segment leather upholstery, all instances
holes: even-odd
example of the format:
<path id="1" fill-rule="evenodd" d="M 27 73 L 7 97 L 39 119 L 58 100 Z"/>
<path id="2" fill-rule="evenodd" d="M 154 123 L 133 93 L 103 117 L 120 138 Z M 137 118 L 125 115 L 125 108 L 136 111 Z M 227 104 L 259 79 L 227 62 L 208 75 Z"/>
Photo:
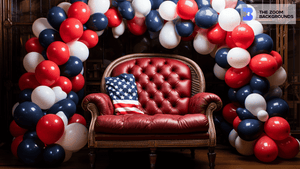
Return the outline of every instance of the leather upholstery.
<path id="1" fill-rule="evenodd" d="M 205 114 L 205 110 L 206 110 L 210 103 L 215 102 L 217 105 L 217 107 L 216 111 L 219 111 L 222 107 L 222 101 L 220 97 L 212 93 L 202 92 L 204 93 L 199 93 L 195 95 L 190 99 L 189 106 L 189 113 L 193 114 L 198 113 L 200 113 Z"/>
<path id="2" fill-rule="evenodd" d="M 96 121 L 95 128 L 95 132 L 105 133 L 124 134 L 168 134 L 177 133 L 175 134 L 183 133 L 204 132 L 208 132 L 208 121 L 206 116 L 202 114 L 191 114 L 181 115 L 159 114 L 154 115 L 138 114 L 128 114 L 126 115 L 122 115 L 118 116 L 114 115 L 108 115 L 98 116 Z"/>
<path id="3" fill-rule="evenodd" d="M 136 79 L 137 89 L 138 89 L 139 101 L 145 110 L 149 115 L 160 114 L 167 114 L 182 115 L 188 113 L 188 109 L 189 99 L 191 95 L 191 73 L 189 67 L 185 64 L 179 61 L 171 59 L 165 58 L 142 58 L 138 59 L 134 59 L 123 63 L 114 68 L 111 76 L 117 76 L 123 73 L 129 73 L 134 75 Z"/>
<path id="4" fill-rule="evenodd" d="M 111 101 L 110 97 L 106 94 L 102 93 L 93 93 L 88 95 L 83 99 L 82 104 L 82 106 L 85 111 L 87 111 L 87 105 L 90 103 L 94 103 L 97 107 L 100 113 L 100 115 L 113 115 L 114 113 L 114 108 Z"/>

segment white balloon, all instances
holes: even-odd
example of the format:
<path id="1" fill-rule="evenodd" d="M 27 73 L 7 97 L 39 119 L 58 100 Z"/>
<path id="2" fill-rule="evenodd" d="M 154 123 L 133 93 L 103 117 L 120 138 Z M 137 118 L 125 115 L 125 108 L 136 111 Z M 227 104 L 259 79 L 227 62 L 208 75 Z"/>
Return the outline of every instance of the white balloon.
<path id="1" fill-rule="evenodd" d="M 297 141 L 299 145 L 299 151 L 300 149 L 300 141 L 296 138 L 295 138 Z"/>
<path id="2" fill-rule="evenodd" d="M 47 18 L 42 17 L 37 19 L 33 22 L 32 26 L 32 30 L 34 35 L 38 38 L 40 33 L 44 30 L 47 29 L 55 29 L 48 23 Z"/>
<path id="3" fill-rule="evenodd" d="M 110 0 L 89 0 L 88 3 L 88 5 L 90 9 L 90 13 L 91 15 L 95 13 L 103 13 L 103 14 L 109 9 L 110 5 Z"/>
<path id="4" fill-rule="evenodd" d="M 113 27 L 112 29 L 113 37 L 115 38 L 119 38 L 119 36 L 123 35 L 123 34 L 125 30 L 125 24 L 123 20 L 121 23 L 121 24 L 116 27 Z"/>
<path id="5" fill-rule="evenodd" d="M 12 115 L 14 118 L 14 112 L 16 108 L 19 104 L 19 102 L 18 102 L 14 104 L 12 108 Z"/>
<path id="6" fill-rule="evenodd" d="M 68 12 L 68 10 L 71 5 L 71 3 L 67 2 L 62 2 L 57 5 L 57 6 L 61 8 L 65 11 L 66 15 Z"/>
<path id="7" fill-rule="evenodd" d="M 210 56 L 213 58 L 215 58 L 215 55 L 218 49 L 219 49 L 217 45 L 216 45 L 212 52 L 210 52 Z"/>
<path id="8" fill-rule="evenodd" d="M 194 48 L 199 54 L 206 55 L 212 52 L 214 49 L 216 45 L 209 42 L 206 36 L 199 33 L 198 33 L 194 39 L 193 44 Z"/>
<path id="9" fill-rule="evenodd" d="M 55 86 L 57 87 L 53 87 L 52 90 L 54 91 L 55 95 L 55 103 L 57 103 L 57 102 L 66 98 L 67 98 L 67 93 L 63 91 L 61 87 L 59 86 Z"/>
<path id="10" fill-rule="evenodd" d="M 161 17 L 165 20 L 170 21 L 175 19 L 178 15 L 176 11 L 176 7 L 177 5 L 172 1 L 165 1 L 161 3 L 159 7 L 158 11 Z"/>
<path id="11" fill-rule="evenodd" d="M 71 151 L 65 150 L 65 158 L 63 162 L 65 162 L 69 160 L 72 156 L 73 152 Z"/>
<path id="12" fill-rule="evenodd" d="M 226 31 L 232 31 L 235 27 L 239 25 L 241 21 L 241 18 L 239 14 L 236 9 L 231 8 L 227 8 L 223 10 L 222 10 L 220 14 L 219 13 L 218 21 L 221 28 Z"/>
<path id="13" fill-rule="evenodd" d="M 83 67 L 81 72 L 79 73 L 83 75 L 84 75 L 84 67 Z"/>
<path id="14" fill-rule="evenodd" d="M 257 113 L 261 110 L 266 110 L 267 105 L 265 100 L 264 97 L 259 94 L 255 93 L 251 93 L 253 94 L 248 95 L 245 100 L 245 108 L 249 110 L 254 116 L 257 116 Z"/>
<path id="15" fill-rule="evenodd" d="M 133 0 L 132 3 L 132 5 L 135 11 L 142 14 L 143 16 L 147 16 L 148 14 L 151 10 L 151 4 L 150 0 Z"/>
<path id="16" fill-rule="evenodd" d="M 31 53 L 27 53 L 25 57 L 23 59 L 23 65 L 26 71 L 29 72 L 34 73 L 35 71 L 36 66 L 41 62 L 45 60 L 43 56 L 40 53 L 36 52 L 29 52 Z"/>
<path id="17" fill-rule="evenodd" d="M 41 85 L 41 86 L 36 87 L 33 91 L 31 95 L 31 99 L 33 103 L 37 104 L 41 109 L 48 109 L 54 105 L 55 101 L 55 94 L 53 90 L 50 87 Z"/>
<path id="18" fill-rule="evenodd" d="M 259 21 L 255 20 L 250 20 L 252 21 L 246 21 L 245 23 L 251 27 L 254 32 L 254 35 L 257 35 L 263 33 L 263 27 L 261 23 Z"/>
<path id="19" fill-rule="evenodd" d="M 223 10 L 225 9 L 225 0 L 212 0 L 212 4 L 211 5 L 214 10 L 219 13 Z"/>
<path id="20" fill-rule="evenodd" d="M 287 78 L 287 74 L 284 68 L 281 66 L 274 74 L 268 77 L 267 78 L 270 84 L 270 86 L 279 86 L 283 84 L 286 80 Z"/>
<path id="21" fill-rule="evenodd" d="M 273 86 L 271 87 L 270 87 L 269 91 L 264 96 L 266 100 L 268 100 L 275 97 L 281 98 L 283 93 L 281 88 L 278 86 Z"/>
<path id="22" fill-rule="evenodd" d="M 66 115 L 65 115 L 63 111 L 60 111 L 55 114 L 60 117 L 62 120 L 64 124 L 65 127 L 65 129 L 68 124 L 68 119 Z"/>
<path id="23" fill-rule="evenodd" d="M 88 58 L 89 54 L 89 50 L 87 46 L 83 43 L 79 41 L 74 41 L 72 42 L 68 42 L 67 44 L 69 48 L 70 52 L 70 56 L 75 56 L 77 57 L 83 62 Z"/>
<path id="24" fill-rule="evenodd" d="M 72 123 L 68 125 L 67 126 L 63 135 L 56 143 L 62 146 L 65 150 L 72 151 L 77 151 L 84 147 L 86 145 L 88 137 L 88 131 L 86 127 L 80 123 Z"/>
<path id="25" fill-rule="evenodd" d="M 238 133 L 233 129 L 232 128 L 231 132 L 230 132 L 228 137 L 230 138 L 228 138 L 231 145 L 231 146 L 235 147 L 235 143 L 237 136 L 238 138 Z"/>
<path id="26" fill-rule="evenodd" d="M 258 110 L 257 117 L 261 122 L 264 122 L 268 120 L 269 118 L 269 114 L 264 110 L 260 110 L 259 112 Z"/>
<path id="27" fill-rule="evenodd" d="M 238 47 L 233 47 L 235 48 L 230 49 L 227 55 L 227 61 L 229 65 L 235 68 L 242 68 L 246 66 L 250 63 L 251 58 L 250 53 L 246 50 L 242 48 Z"/>
<path id="28" fill-rule="evenodd" d="M 220 67 L 216 62 L 213 69 L 214 74 L 218 79 L 223 80 L 225 79 L 225 76 L 227 69 Z"/>
<path id="29" fill-rule="evenodd" d="M 105 29 L 104 29 L 100 31 L 95 31 L 99 37 L 100 36 L 103 34 Z"/>
<path id="30" fill-rule="evenodd" d="M 168 49 L 172 49 L 176 47 L 180 43 L 181 37 L 177 34 L 175 30 L 175 26 L 173 22 L 171 20 L 164 25 L 159 34 L 159 41 L 162 46 Z M 164 2 L 169 2 L 167 1 L 166 1 Z"/>
<path id="31" fill-rule="evenodd" d="M 253 141 L 246 141 L 242 139 L 238 136 L 236 139 L 235 143 L 235 147 L 238 152 L 243 155 L 248 156 L 253 155 L 254 153 L 254 148 L 255 140 Z"/>

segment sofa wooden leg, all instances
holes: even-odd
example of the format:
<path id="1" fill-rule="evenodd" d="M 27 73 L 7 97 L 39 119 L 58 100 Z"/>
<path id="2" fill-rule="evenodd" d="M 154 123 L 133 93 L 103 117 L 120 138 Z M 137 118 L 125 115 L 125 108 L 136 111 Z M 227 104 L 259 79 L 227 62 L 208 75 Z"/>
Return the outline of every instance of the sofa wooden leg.
<path id="1" fill-rule="evenodd" d="M 150 167 L 151 169 L 155 169 L 156 159 L 157 157 L 156 152 L 156 148 L 150 148 L 150 152 L 149 156 L 150 160 Z"/>
<path id="2" fill-rule="evenodd" d="M 191 158 L 194 159 L 195 159 L 195 148 L 190 148 L 191 154 Z"/>
<path id="3" fill-rule="evenodd" d="M 214 169 L 215 165 L 216 152 L 215 154 L 214 150 L 214 147 L 209 147 L 208 157 L 209 161 L 209 165 L 210 169 Z"/>
<path id="4" fill-rule="evenodd" d="M 90 164 L 90 168 L 93 169 L 95 168 L 95 162 L 96 154 L 96 150 L 94 148 L 90 148 L 89 156 Z"/>

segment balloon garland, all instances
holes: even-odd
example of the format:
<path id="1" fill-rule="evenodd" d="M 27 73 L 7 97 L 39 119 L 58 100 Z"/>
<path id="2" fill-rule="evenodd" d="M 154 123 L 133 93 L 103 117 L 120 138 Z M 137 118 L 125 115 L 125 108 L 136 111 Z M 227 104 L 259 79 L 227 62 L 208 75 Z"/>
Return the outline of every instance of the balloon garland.
<path id="1" fill-rule="evenodd" d="M 285 118 L 289 108 L 286 102 L 280 98 L 283 93 L 279 87 L 285 82 L 287 75 L 282 65 L 282 58 L 277 52 L 272 51 L 273 41 L 271 37 L 263 33 L 263 27 L 253 16 L 253 20 L 241 22 L 241 8 L 246 7 L 255 9 L 241 1 L 233 0 L 173 0 L 169 1 L 157 0 L 132 0 L 132 2 L 123 0 L 112 1 L 108 0 L 71 0 L 71 2 L 63 2 L 50 9 L 46 18 L 39 18 L 33 22 L 32 31 L 35 36 L 26 42 L 25 47 L 28 53 L 23 60 L 24 67 L 27 72 L 20 77 L 19 82 L 20 93 L 19 102 L 15 104 L 12 111 L 14 118 L 10 126 L 10 132 L 15 138 L 12 143 L 11 148 L 13 154 L 27 164 L 33 165 L 42 161 L 48 165 L 56 166 L 71 158 L 72 153 L 76 152 L 87 144 L 87 131 L 85 119 L 80 115 L 75 113 L 79 98 L 78 94 L 82 91 L 85 81 L 83 75 L 83 62 L 88 59 L 89 49 L 97 45 L 99 38 L 107 27 L 111 27 L 114 38 L 117 38 L 123 34 L 127 27 L 133 35 L 142 35 L 147 31 L 159 33 L 159 42 L 164 48 L 171 49 L 175 48 L 181 41 L 193 41 L 193 46 L 198 53 L 203 55 L 210 54 L 214 57 L 216 62 L 213 71 L 216 77 L 222 80 L 229 86 L 228 97 L 232 102 L 225 106 L 222 112 L 224 120 L 220 122 L 224 129 L 228 129 L 229 141 L 241 155 L 254 155 L 262 162 L 272 162 L 277 156 L 287 159 L 295 157 L 299 151 L 299 142 L 290 135 L 290 127 Z"/>

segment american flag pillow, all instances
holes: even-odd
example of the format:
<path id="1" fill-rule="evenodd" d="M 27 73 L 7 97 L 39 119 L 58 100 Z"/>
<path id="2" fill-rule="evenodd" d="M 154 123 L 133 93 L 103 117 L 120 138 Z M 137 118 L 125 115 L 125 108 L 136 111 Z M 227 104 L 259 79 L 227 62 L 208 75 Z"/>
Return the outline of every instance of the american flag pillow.
<path id="1" fill-rule="evenodd" d="M 115 109 L 115 113 L 118 115 L 127 114 L 144 114 L 144 111 L 140 104 L 138 100 L 138 96 L 136 84 L 134 75 L 130 74 L 125 74 L 125 73 L 115 77 L 106 77 L 105 79 L 106 85 L 106 89 L 113 103 Z"/>

